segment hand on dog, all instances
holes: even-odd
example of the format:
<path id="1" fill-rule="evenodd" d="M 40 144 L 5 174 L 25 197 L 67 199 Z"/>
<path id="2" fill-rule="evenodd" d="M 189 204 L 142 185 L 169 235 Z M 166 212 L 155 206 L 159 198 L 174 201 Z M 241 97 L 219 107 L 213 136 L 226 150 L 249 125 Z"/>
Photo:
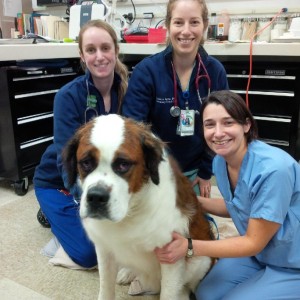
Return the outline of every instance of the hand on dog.
<path id="1" fill-rule="evenodd" d="M 186 256 L 186 254 L 188 246 L 188 241 L 186 238 L 179 234 L 175 232 L 173 232 L 172 237 L 172 241 L 167 244 L 161 248 L 156 247 L 154 251 L 160 263 L 165 264 L 172 264 L 176 262 L 180 259 Z"/>

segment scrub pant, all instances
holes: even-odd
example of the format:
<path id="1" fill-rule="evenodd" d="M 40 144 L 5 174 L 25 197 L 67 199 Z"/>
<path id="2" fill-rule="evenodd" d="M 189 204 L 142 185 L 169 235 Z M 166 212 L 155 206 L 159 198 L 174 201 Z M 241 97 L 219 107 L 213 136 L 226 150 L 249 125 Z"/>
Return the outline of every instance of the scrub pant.
<path id="1" fill-rule="evenodd" d="M 219 260 L 208 274 L 197 287 L 196 294 L 196 300 L 251 300 L 255 299 L 262 300 L 288 300 L 292 299 L 296 300 L 300 300 L 300 269 L 296 269 L 280 268 L 272 266 L 268 266 L 260 264 L 255 257 L 245 257 L 241 258 L 224 258 Z"/>
<path id="2" fill-rule="evenodd" d="M 97 265 L 97 260 L 94 246 L 87 236 L 87 235 L 82 225 L 79 214 L 79 204 L 73 200 L 73 196 L 56 189 L 48 189 L 35 187 L 35 193 L 41 208 L 46 217 L 51 225 L 51 230 L 52 232 L 58 240 L 65 251 L 74 262 L 85 268 L 90 268 Z"/>
<path id="3" fill-rule="evenodd" d="M 185 176 L 192 182 L 196 179 L 197 175 L 198 169 L 194 169 L 196 170 L 189 171 L 184 173 Z M 195 192 L 197 196 L 200 196 L 200 191 L 199 186 L 197 183 L 194 187 L 193 185 L 194 192 Z"/>

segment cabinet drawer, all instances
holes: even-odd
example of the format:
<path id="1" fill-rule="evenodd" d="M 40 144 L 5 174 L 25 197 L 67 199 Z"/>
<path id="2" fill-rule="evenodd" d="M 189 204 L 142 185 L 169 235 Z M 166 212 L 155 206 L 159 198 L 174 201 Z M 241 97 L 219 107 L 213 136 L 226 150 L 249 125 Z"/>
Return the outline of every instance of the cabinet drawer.
<path id="1" fill-rule="evenodd" d="M 14 115 L 17 119 L 26 117 L 30 117 L 36 115 L 45 113 L 49 113 L 53 111 L 53 103 L 56 91 L 53 91 L 49 92 L 48 90 L 48 93 L 40 93 L 37 95 L 33 95 L 29 97 L 24 97 L 18 98 L 18 97 L 12 100 L 11 107 L 12 110 Z"/>
<path id="2" fill-rule="evenodd" d="M 48 136 L 52 136 L 53 134 L 53 113 L 48 113 L 50 114 L 42 114 L 34 116 L 29 117 L 31 118 L 18 119 L 18 121 L 16 131 L 19 141 L 18 141 L 20 144 L 31 140 L 37 139 L 41 137 Z"/>
<path id="3" fill-rule="evenodd" d="M 295 63 L 287 62 L 283 63 L 263 62 L 253 62 L 252 67 L 252 77 L 255 75 L 269 76 L 271 77 L 290 76 L 294 76 L 299 71 L 298 67 Z M 249 61 L 243 62 L 239 61 L 229 62 L 223 61 L 222 63 L 226 70 L 227 74 L 233 74 L 244 75 L 248 76 L 250 72 L 250 68 Z"/>
<path id="4" fill-rule="evenodd" d="M 291 119 L 263 117 L 253 115 L 257 123 L 258 127 L 258 129 L 259 137 L 263 139 L 273 140 L 286 145 L 288 146 L 289 145 L 291 125 Z"/>
<path id="5" fill-rule="evenodd" d="M 257 75 L 252 75 L 251 77 L 250 90 L 257 91 L 279 92 L 283 92 L 292 93 L 295 89 L 296 76 L 279 76 Z M 227 74 L 228 81 L 230 89 L 241 89 L 242 86 L 246 91 L 248 82 L 248 75 L 232 74 Z"/>
<path id="6" fill-rule="evenodd" d="M 22 167 L 23 174 L 24 173 L 26 173 L 26 170 L 31 170 L 31 173 L 34 167 L 39 164 L 40 159 L 43 154 L 48 146 L 53 142 L 53 137 L 45 137 L 25 143 L 20 144 L 20 156 L 19 160 Z"/>
<path id="7" fill-rule="evenodd" d="M 15 95 L 20 95 L 26 97 L 27 94 L 34 93 L 42 92 L 50 90 L 56 90 L 58 89 L 78 76 L 78 74 L 74 73 L 62 74 L 57 74 L 41 75 L 25 77 L 16 77 L 12 78 L 12 88 Z"/>
<path id="8" fill-rule="evenodd" d="M 249 91 L 248 95 L 249 103 L 249 107 L 252 113 L 260 115 L 267 115 L 291 118 L 296 111 L 297 107 L 297 102 L 295 96 L 294 98 L 294 93 L 290 93 L 280 92 L 281 93 L 259 92 Z M 231 90 L 241 95 L 245 100 L 246 96 L 246 92 L 241 90 Z"/>

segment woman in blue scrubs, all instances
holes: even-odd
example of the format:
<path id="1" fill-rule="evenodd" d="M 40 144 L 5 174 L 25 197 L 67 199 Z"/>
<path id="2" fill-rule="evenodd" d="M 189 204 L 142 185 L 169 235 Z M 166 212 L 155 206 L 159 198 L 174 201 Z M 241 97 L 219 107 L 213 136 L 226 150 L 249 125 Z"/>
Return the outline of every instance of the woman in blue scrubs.
<path id="1" fill-rule="evenodd" d="M 217 300 L 221 299 L 234 300 L 242 300 L 300 299 L 300 165 L 289 154 L 282 150 L 257 140 L 258 133 L 254 119 L 242 98 L 230 91 L 213 92 L 204 103 L 201 112 L 205 141 L 209 147 L 216 155 L 213 161 L 213 169 L 217 182 L 218 187 L 223 197 L 222 199 L 211 199 L 199 197 L 200 203 L 205 211 L 223 217 L 231 217 L 240 235 L 236 237 L 221 240 L 209 241 L 193 240 L 194 256 L 208 256 L 220 258 L 208 274 L 199 285 L 196 292 L 197 299 L 206 300 Z M 161 263 L 173 263 L 186 255 L 188 244 L 187 239 L 174 232 L 172 242 L 162 248 L 155 250 Z"/>

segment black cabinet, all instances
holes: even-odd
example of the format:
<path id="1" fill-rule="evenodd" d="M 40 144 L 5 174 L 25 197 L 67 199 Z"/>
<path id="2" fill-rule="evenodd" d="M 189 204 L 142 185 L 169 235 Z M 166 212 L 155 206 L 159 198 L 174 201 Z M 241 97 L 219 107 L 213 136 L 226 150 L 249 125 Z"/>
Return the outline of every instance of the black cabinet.
<path id="1" fill-rule="evenodd" d="M 300 159 L 300 120 L 299 116 L 300 112 L 300 61 L 284 61 L 279 58 L 266 57 L 253 62 L 252 67 L 252 73 L 248 95 L 249 107 L 254 116 L 257 121 L 260 139 L 272 145 L 282 148 L 294 157 L 298 162 Z M 240 57 L 223 58 L 219 56 L 219 59 L 223 64 L 227 72 L 228 80 L 230 89 L 239 94 L 246 100 L 246 92 L 250 67 L 248 59 Z"/>
<path id="2" fill-rule="evenodd" d="M 53 104 L 55 93 L 65 84 L 73 79 L 80 74 L 79 59 L 70 59 L 63 62 L 63 66 L 56 65 L 54 68 L 51 62 L 39 62 L 36 68 L 34 65 L 26 66 L 26 62 L 21 66 L 4 66 L 0 68 L 0 177 L 15 181 L 15 190 L 17 194 L 26 194 L 28 178 L 32 176 L 35 168 L 38 164 L 42 155 L 47 147 L 53 140 Z"/>

